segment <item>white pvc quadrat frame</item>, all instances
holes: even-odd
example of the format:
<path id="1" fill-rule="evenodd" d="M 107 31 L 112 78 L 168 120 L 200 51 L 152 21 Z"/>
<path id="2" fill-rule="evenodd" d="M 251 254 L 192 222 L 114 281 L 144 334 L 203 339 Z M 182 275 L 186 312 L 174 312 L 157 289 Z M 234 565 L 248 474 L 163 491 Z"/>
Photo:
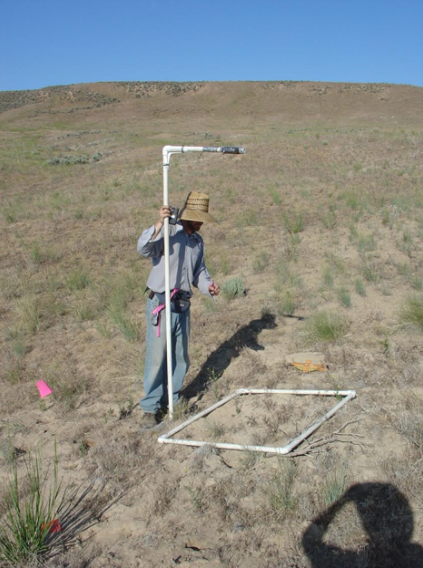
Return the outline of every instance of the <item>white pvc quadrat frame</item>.
<path id="1" fill-rule="evenodd" d="M 158 443 L 165 443 L 198 447 L 207 446 L 220 449 L 235 450 L 244 450 L 282 455 L 287 455 L 326 421 L 332 417 L 336 412 L 351 400 L 356 397 L 356 392 L 352 390 L 338 391 L 340 390 L 297 390 L 241 388 L 178 426 L 167 433 L 158 438 Z M 278 394 L 304 396 L 310 395 L 315 396 L 323 396 L 344 397 L 332 409 L 327 412 L 299 435 L 282 447 L 247 445 L 219 442 L 209 442 L 184 439 L 172 439 L 173 436 L 197 420 L 207 415 L 236 397 L 242 395 L 253 395 L 255 394 Z"/>

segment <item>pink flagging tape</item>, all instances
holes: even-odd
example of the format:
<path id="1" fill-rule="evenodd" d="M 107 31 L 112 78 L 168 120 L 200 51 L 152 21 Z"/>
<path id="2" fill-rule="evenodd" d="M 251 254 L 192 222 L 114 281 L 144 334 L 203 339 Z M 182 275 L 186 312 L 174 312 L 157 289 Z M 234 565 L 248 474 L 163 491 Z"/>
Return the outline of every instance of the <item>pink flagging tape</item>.
<path id="1" fill-rule="evenodd" d="M 49 395 L 53 392 L 51 388 L 42 380 L 41 380 L 37 382 L 36 385 L 38 388 L 40 393 L 40 397 L 43 398 Z"/>
<path id="2" fill-rule="evenodd" d="M 49 533 L 55 533 L 60 532 L 62 531 L 62 527 L 60 523 L 59 519 L 55 519 L 52 521 L 48 521 L 45 525 L 44 522 L 41 526 L 41 530 L 43 531 L 47 528 Z"/>
<path id="3" fill-rule="evenodd" d="M 160 338 L 160 315 L 162 310 L 165 309 L 165 303 L 161 304 L 152 311 L 153 315 L 158 315 L 158 320 L 156 336 Z M 174 296 L 179 290 L 180 289 L 175 288 L 172 292 L 170 296 L 171 301 L 172 300 Z"/>

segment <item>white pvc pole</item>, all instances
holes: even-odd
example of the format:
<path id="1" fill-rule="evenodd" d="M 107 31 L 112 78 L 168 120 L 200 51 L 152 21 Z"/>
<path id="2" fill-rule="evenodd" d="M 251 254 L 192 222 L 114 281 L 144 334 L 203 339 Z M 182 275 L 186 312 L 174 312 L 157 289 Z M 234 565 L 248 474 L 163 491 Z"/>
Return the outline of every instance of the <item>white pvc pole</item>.
<path id="1" fill-rule="evenodd" d="M 168 413 L 169 419 L 173 420 L 173 374 L 171 321 L 170 298 L 170 267 L 169 244 L 169 219 L 166 217 L 164 225 L 164 242 L 165 264 L 165 311 L 166 333 L 167 359 L 168 393 Z M 171 155 L 176 153 L 195 152 L 210 152 L 228 154 L 241 154 L 245 153 L 244 148 L 234 147 L 205 147 L 183 146 L 175 146 L 167 145 L 162 149 L 163 161 L 163 205 L 168 206 L 169 204 L 168 186 L 170 159 Z"/>
<path id="2" fill-rule="evenodd" d="M 166 335 L 167 357 L 168 396 L 168 410 L 170 419 L 173 419 L 173 384 L 172 339 L 170 300 L 170 266 L 169 243 L 169 218 L 165 218 L 164 227 L 164 242 L 165 264 L 165 321 Z M 169 206 L 168 187 L 169 169 L 170 153 L 165 151 L 166 146 L 163 150 L 163 205 Z"/>

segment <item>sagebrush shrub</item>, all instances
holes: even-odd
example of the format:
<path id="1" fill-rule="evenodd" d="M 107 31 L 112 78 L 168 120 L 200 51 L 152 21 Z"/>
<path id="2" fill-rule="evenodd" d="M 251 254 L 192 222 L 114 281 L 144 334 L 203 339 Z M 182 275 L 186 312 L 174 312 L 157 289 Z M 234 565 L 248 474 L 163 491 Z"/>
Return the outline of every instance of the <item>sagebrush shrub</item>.
<path id="1" fill-rule="evenodd" d="M 230 300 L 241 297 L 245 295 L 245 288 L 243 279 L 239 277 L 235 277 L 228 280 L 223 284 L 222 289 L 222 293 L 224 297 L 228 300 Z"/>

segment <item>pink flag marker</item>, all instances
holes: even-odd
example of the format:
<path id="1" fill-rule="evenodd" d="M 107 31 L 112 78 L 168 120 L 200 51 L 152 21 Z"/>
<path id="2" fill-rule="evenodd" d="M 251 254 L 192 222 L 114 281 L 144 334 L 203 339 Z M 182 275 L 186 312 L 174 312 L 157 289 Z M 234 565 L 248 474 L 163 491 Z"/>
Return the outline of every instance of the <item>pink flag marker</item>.
<path id="1" fill-rule="evenodd" d="M 49 533 L 55 533 L 60 532 L 62 531 L 62 527 L 60 523 L 59 519 L 55 519 L 52 521 L 48 521 L 45 525 L 44 522 L 41 526 L 41 531 L 44 531 L 46 527 L 47 528 Z"/>
<path id="2" fill-rule="evenodd" d="M 51 388 L 42 380 L 41 380 L 37 382 L 36 385 L 38 388 L 40 393 L 40 397 L 43 398 L 49 395 L 53 392 Z"/>

